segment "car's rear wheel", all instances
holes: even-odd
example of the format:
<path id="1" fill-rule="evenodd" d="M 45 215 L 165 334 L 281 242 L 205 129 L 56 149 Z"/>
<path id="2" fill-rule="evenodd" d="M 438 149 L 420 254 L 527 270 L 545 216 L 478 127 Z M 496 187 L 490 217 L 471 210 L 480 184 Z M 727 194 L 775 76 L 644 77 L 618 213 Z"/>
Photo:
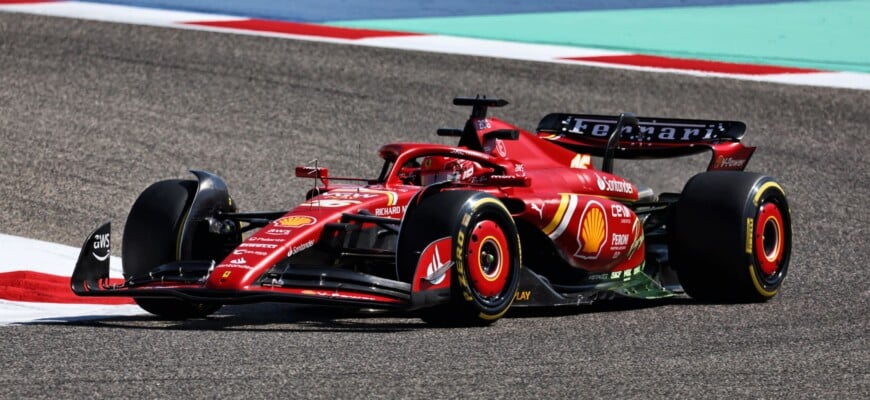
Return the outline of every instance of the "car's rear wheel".
<path id="1" fill-rule="evenodd" d="M 772 178 L 760 174 L 741 172 L 707 172 L 694 176 L 686 185 L 672 215 L 670 231 L 670 259 L 678 273 L 681 284 L 689 295 L 702 301 L 723 302 L 764 302 L 776 295 L 786 275 L 790 258 L 792 229 L 789 209 L 784 191 Z"/>
<path id="2" fill-rule="evenodd" d="M 178 260 L 178 245 L 181 241 L 180 234 L 185 216 L 189 210 L 197 188 L 197 182 L 189 180 L 165 180 L 154 183 L 143 191 L 135 202 L 129 214 L 124 230 L 122 255 L 124 275 L 127 277 L 145 274 L 160 265 Z M 209 303 L 198 303 L 175 299 L 139 297 L 134 299 L 139 306 L 150 313 L 169 319 L 180 319 L 204 317 L 217 311 L 222 305 Z M 198 245 L 204 246 L 200 240 Z"/>
<path id="3" fill-rule="evenodd" d="M 400 264 L 401 278 L 411 279 L 420 253 L 432 241 L 441 237 L 450 236 L 452 240 L 451 298 L 448 304 L 421 310 L 421 317 L 428 322 L 441 325 L 485 325 L 494 322 L 503 316 L 511 306 L 519 283 L 521 262 L 520 245 L 517 229 L 509 212 L 499 200 L 483 192 L 451 191 L 429 196 L 418 206 L 410 210 L 403 225 L 399 240 L 399 259 L 413 261 Z"/>

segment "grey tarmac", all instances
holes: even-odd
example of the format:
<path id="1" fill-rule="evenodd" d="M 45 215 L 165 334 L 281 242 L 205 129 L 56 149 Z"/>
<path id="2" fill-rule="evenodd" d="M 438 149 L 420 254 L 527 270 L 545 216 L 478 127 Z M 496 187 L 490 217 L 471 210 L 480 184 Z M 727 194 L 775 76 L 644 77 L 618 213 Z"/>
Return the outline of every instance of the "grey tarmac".
<path id="1" fill-rule="evenodd" d="M 789 275 L 778 297 L 766 304 L 701 304 L 685 299 L 648 303 L 630 302 L 576 309 L 516 313 L 485 329 L 432 329 L 410 315 L 355 313 L 281 304 L 226 307 L 212 318 L 185 322 L 158 320 L 147 316 L 42 322 L 0 327 L 0 398 L 212 398 L 216 397 L 363 398 L 820 398 L 867 398 L 870 394 L 870 349 L 868 342 L 867 214 L 870 95 L 868 91 L 842 90 L 392 50 L 0 13 L 0 232 L 77 246 L 98 223 L 112 219 L 118 236 L 137 193 L 155 180 L 187 176 L 190 168 L 210 170 L 224 177 L 241 208 L 248 210 L 282 210 L 300 201 L 311 182 L 293 177 L 293 167 L 315 159 L 336 175 L 375 175 L 379 164 L 376 149 L 391 141 L 450 141 L 434 135 L 438 127 L 460 127 L 469 110 L 450 105 L 453 96 L 483 94 L 505 98 L 512 103 L 494 114 L 531 130 L 550 111 L 614 115 L 626 110 L 645 116 L 743 120 L 748 125 L 746 143 L 760 147 L 747 169 L 776 176 L 789 194 L 794 222 L 794 248 Z M 615 163 L 618 172 L 661 191 L 679 191 L 687 178 L 706 167 L 706 158 Z"/>

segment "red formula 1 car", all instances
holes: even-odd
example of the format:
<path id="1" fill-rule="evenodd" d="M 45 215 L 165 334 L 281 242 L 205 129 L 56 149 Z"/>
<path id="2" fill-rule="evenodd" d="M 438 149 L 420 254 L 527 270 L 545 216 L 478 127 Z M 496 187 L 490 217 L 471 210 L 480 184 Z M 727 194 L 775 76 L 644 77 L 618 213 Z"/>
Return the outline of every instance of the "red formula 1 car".
<path id="1" fill-rule="evenodd" d="M 129 296 L 150 313 L 169 318 L 202 317 L 227 304 L 273 301 L 334 305 L 343 307 L 418 310 L 425 321 L 444 324 L 486 324 L 501 318 L 510 307 L 578 305 L 616 297 L 660 298 L 682 293 L 707 301 L 744 302 L 765 301 L 776 294 L 786 274 L 791 250 L 791 218 L 783 189 L 771 177 L 743 171 L 755 149 L 740 143 L 746 127 L 742 122 L 565 114 L 547 114 L 533 134 L 486 115 L 488 108 L 505 106 L 504 99 L 456 98 L 453 104 L 473 107 L 464 129 L 439 129 L 438 135 L 458 137 L 458 146 L 394 142 L 379 149 L 384 165 L 377 179 L 330 178 L 326 168 L 297 166 L 295 175 L 316 182 L 301 205 L 281 212 L 239 212 L 220 177 L 201 171 L 192 171 L 198 180 L 166 180 L 152 184 L 137 198 L 127 220 L 123 241 L 124 284 L 109 284 L 110 224 L 95 229 L 83 245 L 71 282 L 74 293 L 85 296 Z M 660 193 L 612 174 L 613 159 L 669 157 L 712 151 L 709 169 L 688 180 L 682 193 Z M 593 169 L 592 156 L 602 157 L 602 167 Z"/>

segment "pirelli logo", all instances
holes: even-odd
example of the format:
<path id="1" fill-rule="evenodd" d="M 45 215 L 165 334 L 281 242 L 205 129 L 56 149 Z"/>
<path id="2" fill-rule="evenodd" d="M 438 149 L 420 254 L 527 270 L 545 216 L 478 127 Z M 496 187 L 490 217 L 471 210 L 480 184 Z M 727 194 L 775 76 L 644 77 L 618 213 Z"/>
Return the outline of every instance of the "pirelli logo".
<path id="1" fill-rule="evenodd" d="M 754 220 L 751 218 L 747 218 L 746 227 L 746 238 L 745 249 L 746 253 L 751 255 L 753 251 L 753 244 L 754 224 Z"/>

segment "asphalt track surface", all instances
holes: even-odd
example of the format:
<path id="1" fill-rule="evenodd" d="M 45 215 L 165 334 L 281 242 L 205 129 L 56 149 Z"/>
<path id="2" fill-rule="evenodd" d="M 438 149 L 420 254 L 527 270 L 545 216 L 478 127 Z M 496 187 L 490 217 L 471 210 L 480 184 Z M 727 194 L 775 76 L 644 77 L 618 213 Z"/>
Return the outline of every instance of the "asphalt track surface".
<path id="1" fill-rule="evenodd" d="M 736 119 L 748 122 L 747 143 L 760 146 L 749 168 L 776 176 L 789 193 L 794 222 L 794 249 L 789 276 L 779 296 L 765 304 L 735 305 L 701 304 L 685 299 L 649 303 L 637 302 L 559 311 L 517 313 L 488 328 L 431 329 L 410 315 L 344 314 L 323 309 L 277 304 L 227 307 L 210 319 L 171 323 L 148 317 L 109 318 L 93 321 L 50 321 L 0 328 L 0 398 L 180 397 L 435 398 L 609 398 L 712 397 L 739 398 L 866 398 L 870 392 L 866 255 L 868 179 L 868 138 L 870 92 L 828 89 L 411 52 L 0 13 L 0 226 L 5 233 L 79 246 L 90 229 L 106 219 L 114 219 L 118 239 L 127 211 L 140 190 L 157 179 L 187 176 L 187 168 L 203 168 L 223 175 L 244 210 L 282 209 L 300 200 L 309 182 L 291 177 L 293 166 L 316 158 L 336 174 L 375 174 L 377 147 L 390 140 L 441 141 L 433 134 L 438 127 L 461 126 L 469 111 L 449 105 L 452 96 L 484 93 L 509 99 L 512 105 L 494 112 L 531 130 L 547 112 L 563 111 Z M 617 170 L 661 190 L 679 190 L 684 180 L 704 167 L 704 159 L 617 163 Z"/>

